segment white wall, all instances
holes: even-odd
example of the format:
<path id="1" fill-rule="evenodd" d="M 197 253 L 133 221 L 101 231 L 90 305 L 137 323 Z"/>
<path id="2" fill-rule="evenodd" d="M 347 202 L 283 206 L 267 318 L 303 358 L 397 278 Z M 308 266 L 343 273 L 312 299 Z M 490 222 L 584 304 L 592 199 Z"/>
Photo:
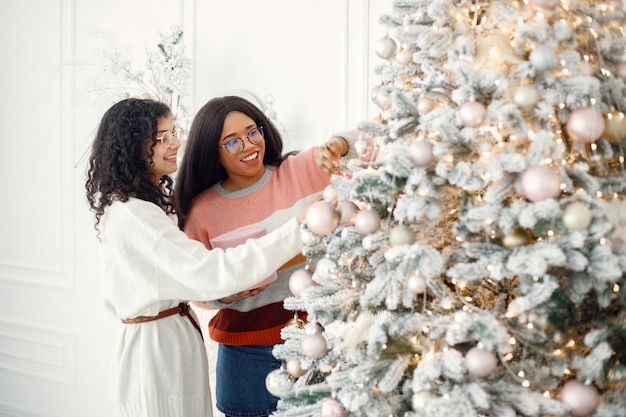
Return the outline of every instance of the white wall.
<path id="1" fill-rule="evenodd" d="M 3 54 L 0 70 L 0 112 L 4 178 L 0 200 L 0 407 L 0 417 L 115 417 L 109 397 L 108 369 L 111 340 L 119 323 L 103 309 L 99 289 L 102 269 L 91 216 L 84 200 L 85 154 L 100 117 L 110 102 L 105 91 L 95 91 L 106 67 L 102 58 L 105 39 L 131 60 L 142 64 L 145 48 L 154 46 L 159 30 L 166 30 L 174 22 L 182 25 L 193 66 L 193 86 L 191 95 L 194 111 L 214 95 L 235 90 L 245 90 L 265 105 L 266 94 L 272 94 L 279 122 L 285 127 L 289 149 L 300 149 L 322 142 L 330 130 L 351 127 L 374 114 L 369 99 L 369 89 L 379 81 L 371 74 L 373 42 L 384 32 L 377 24 L 378 15 L 392 4 L 387 0 L 177 0 L 0 0 L 0 36 Z"/>

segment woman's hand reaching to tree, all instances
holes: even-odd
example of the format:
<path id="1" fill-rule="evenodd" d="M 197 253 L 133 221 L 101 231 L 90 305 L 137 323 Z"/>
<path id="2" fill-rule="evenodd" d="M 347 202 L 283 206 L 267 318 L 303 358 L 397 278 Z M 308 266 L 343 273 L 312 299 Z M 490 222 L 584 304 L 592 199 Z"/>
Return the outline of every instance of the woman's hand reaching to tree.
<path id="1" fill-rule="evenodd" d="M 349 149 L 349 144 L 343 137 L 337 136 L 332 136 L 326 143 L 315 150 L 314 156 L 316 164 L 320 169 L 329 174 L 334 174 L 338 173 L 339 160 L 342 156 L 346 155 Z"/>

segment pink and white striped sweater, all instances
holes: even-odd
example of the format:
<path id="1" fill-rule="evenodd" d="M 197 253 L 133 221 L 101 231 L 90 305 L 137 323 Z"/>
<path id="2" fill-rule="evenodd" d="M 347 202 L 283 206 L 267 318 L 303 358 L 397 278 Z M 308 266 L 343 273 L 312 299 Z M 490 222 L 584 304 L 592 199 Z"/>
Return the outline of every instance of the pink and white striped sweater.
<path id="1" fill-rule="evenodd" d="M 315 147 L 289 157 L 279 166 L 268 166 L 264 175 L 258 182 L 246 188 L 232 192 L 226 190 L 218 184 L 202 193 L 195 198 L 185 222 L 185 232 L 190 237 L 200 241 L 210 248 L 212 239 L 236 229 L 252 225 L 264 226 L 269 233 L 303 211 L 311 201 L 315 200 L 329 183 L 331 177 L 318 168 L 314 160 Z M 209 332 L 212 339 L 220 343 L 232 345 L 252 345 L 271 346 L 281 342 L 280 331 L 287 321 L 293 317 L 293 312 L 283 309 L 283 300 L 291 295 L 288 286 L 289 278 L 294 270 L 303 266 L 304 257 L 299 256 L 282 266 L 278 272 L 278 278 L 266 289 L 257 295 L 248 299 L 227 304 L 220 303 L 216 300 L 207 300 L 207 306 L 220 309 L 209 324 Z"/>

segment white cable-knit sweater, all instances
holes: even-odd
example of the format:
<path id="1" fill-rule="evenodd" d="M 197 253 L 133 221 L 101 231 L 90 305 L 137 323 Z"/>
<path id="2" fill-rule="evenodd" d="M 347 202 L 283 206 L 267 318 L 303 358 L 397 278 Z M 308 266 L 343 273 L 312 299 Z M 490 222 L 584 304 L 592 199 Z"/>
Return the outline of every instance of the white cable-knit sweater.
<path id="1" fill-rule="evenodd" d="M 298 222 L 294 218 L 275 232 L 232 249 L 207 251 L 202 243 L 190 239 L 176 226 L 174 218 L 166 215 L 157 205 L 132 197 L 128 202 L 114 202 L 106 211 L 102 219 L 102 241 L 105 270 L 104 298 L 108 308 L 120 319 L 141 316 L 153 316 L 184 301 L 222 298 L 253 286 L 302 250 Z M 205 417 L 213 415 L 206 354 L 200 335 L 187 318 L 177 314 L 163 319 L 137 324 L 120 324 L 120 333 L 114 355 L 114 394 L 123 416 L 160 417 Z"/>

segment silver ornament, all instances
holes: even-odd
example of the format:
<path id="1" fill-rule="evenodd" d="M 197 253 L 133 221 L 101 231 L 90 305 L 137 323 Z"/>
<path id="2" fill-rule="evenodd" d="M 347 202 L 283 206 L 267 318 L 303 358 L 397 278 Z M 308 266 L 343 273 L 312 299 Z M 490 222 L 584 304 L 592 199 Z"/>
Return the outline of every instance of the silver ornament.
<path id="1" fill-rule="evenodd" d="M 390 230 L 389 235 L 389 241 L 392 246 L 398 246 L 415 243 L 416 238 L 415 233 L 408 225 L 400 224 L 395 226 Z"/>
<path id="2" fill-rule="evenodd" d="M 473 347 L 465 354 L 465 364 L 468 371 L 471 374 L 478 377 L 485 377 L 492 373 L 497 365 L 496 357 L 491 351 L 478 347 Z"/>
<path id="3" fill-rule="evenodd" d="M 392 58 L 396 51 L 397 45 L 395 41 L 389 37 L 386 36 L 376 41 L 375 46 L 375 52 L 380 58 L 384 59 L 388 59 Z"/>
<path id="4" fill-rule="evenodd" d="M 294 382 L 293 378 L 283 369 L 277 369 L 270 372 L 267 376 L 265 381 L 267 390 L 273 395 L 277 397 L 281 397 L 285 395 L 291 391 L 293 386 Z"/>
<path id="5" fill-rule="evenodd" d="M 523 110 L 527 110 L 532 108 L 539 102 L 540 98 L 540 94 L 534 86 L 528 85 L 524 85 L 517 88 L 514 94 L 513 101 L 519 108 Z"/>
<path id="6" fill-rule="evenodd" d="M 579 231 L 588 228 L 592 220 L 592 213 L 588 205 L 582 202 L 578 201 L 568 205 L 563 212 L 562 221 L 567 229 L 573 231 Z"/>
<path id="7" fill-rule="evenodd" d="M 555 49 L 547 45 L 537 45 L 531 52 L 529 56 L 529 61 L 537 70 L 542 71 L 548 71 L 553 68 L 556 64 L 556 54 Z"/>

